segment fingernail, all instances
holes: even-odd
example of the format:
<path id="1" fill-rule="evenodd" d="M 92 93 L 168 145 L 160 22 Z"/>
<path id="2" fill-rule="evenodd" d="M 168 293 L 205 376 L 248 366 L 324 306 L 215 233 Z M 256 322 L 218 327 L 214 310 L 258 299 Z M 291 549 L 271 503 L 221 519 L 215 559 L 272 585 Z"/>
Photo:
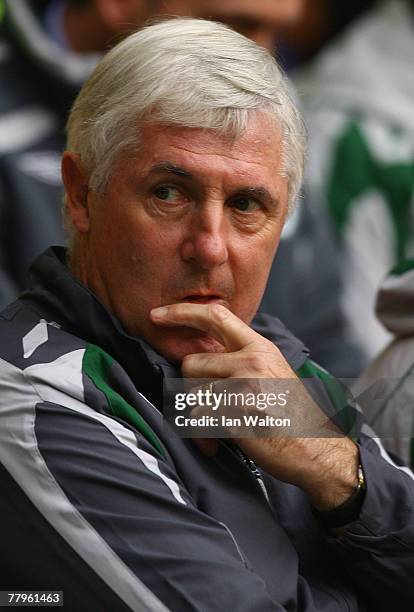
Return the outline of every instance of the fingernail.
<path id="1" fill-rule="evenodd" d="M 165 318 L 168 313 L 168 307 L 164 306 L 156 308 L 155 308 L 151 310 L 151 315 L 156 318 Z"/>

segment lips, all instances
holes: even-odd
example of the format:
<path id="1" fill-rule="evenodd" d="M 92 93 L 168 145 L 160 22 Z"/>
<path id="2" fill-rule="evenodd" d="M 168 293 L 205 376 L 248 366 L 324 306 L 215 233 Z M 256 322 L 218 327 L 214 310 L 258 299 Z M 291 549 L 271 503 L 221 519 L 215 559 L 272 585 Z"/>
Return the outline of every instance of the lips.
<path id="1" fill-rule="evenodd" d="M 204 304 L 217 303 L 223 303 L 223 298 L 217 295 L 208 295 L 195 294 L 191 295 L 185 296 L 179 301 L 183 302 Z"/>

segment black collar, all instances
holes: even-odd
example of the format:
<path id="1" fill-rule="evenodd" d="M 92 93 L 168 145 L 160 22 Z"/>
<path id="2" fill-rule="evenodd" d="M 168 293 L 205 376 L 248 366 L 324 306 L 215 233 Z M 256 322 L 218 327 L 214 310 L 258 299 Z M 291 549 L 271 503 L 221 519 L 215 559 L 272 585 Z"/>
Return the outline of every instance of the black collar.
<path id="1" fill-rule="evenodd" d="M 126 333 L 118 319 L 111 314 L 91 291 L 73 278 L 66 264 L 66 250 L 62 247 L 52 247 L 36 260 L 30 270 L 32 283 L 31 288 L 20 297 L 28 306 L 50 321 L 55 321 L 66 331 L 101 347 L 120 363 L 143 394 L 159 406 L 161 405 L 162 377 L 180 377 L 180 371 L 177 366 L 168 361 L 143 340 Z"/>

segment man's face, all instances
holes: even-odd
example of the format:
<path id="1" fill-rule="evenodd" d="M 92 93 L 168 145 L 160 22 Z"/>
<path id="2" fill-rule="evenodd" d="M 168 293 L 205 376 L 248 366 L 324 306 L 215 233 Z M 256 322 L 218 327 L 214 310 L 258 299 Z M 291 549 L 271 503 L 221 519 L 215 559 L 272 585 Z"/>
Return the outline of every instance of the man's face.
<path id="1" fill-rule="evenodd" d="M 259 305 L 287 211 L 288 191 L 287 179 L 281 173 L 281 143 L 279 131 L 273 122 L 265 115 L 257 115 L 240 138 L 233 142 L 209 130 L 189 129 L 150 125 L 143 129 L 142 145 L 137 157 L 124 157 L 116 165 L 104 196 L 90 195 L 90 217 L 88 231 L 83 239 L 87 241 L 85 282 L 120 320 L 128 333 L 142 337 L 162 354 L 174 361 L 181 361 L 184 355 L 201 352 L 219 352 L 224 348 L 212 337 L 191 328 L 159 328 L 151 322 L 149 315 L 152 308 L 180 302 L 222 303 L 247 324 L 251 321 Z"/>
<path id="2" fill-rule="evenodd" d="M 304 0 L 159 0 L 155 2 L 151 0 L 152 13 L 160 15 L 167 14 L 181 16 L 187 16 L 211 19 L 227 24 L 237 31 L 248 37 L 269 50 L 273 50 L 278 32 L 283 27 L 292 23 L 298 19 L 302 11 Z"/>

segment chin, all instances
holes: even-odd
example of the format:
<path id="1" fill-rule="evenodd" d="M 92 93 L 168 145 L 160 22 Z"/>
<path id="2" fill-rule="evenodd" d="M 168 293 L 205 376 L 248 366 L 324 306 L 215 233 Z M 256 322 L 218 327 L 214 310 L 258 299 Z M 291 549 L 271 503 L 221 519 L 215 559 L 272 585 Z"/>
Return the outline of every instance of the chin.
<path id="1" fill-rule="evenodd" d="M 214 338 L 205 334 L 191 332 L 191 337 L 182 337 L 185 335 L 176 332 L 174 335 L 167 335 L 154 341 L 150 342 L 155 349 L 162 355 L 170 361 L 176 363 L 180 363 L 187 355 L 199 353 L 221 353 L 225 352 L 225 347 Z M 188 336 L 190 334 L 184 334 Z"/>

